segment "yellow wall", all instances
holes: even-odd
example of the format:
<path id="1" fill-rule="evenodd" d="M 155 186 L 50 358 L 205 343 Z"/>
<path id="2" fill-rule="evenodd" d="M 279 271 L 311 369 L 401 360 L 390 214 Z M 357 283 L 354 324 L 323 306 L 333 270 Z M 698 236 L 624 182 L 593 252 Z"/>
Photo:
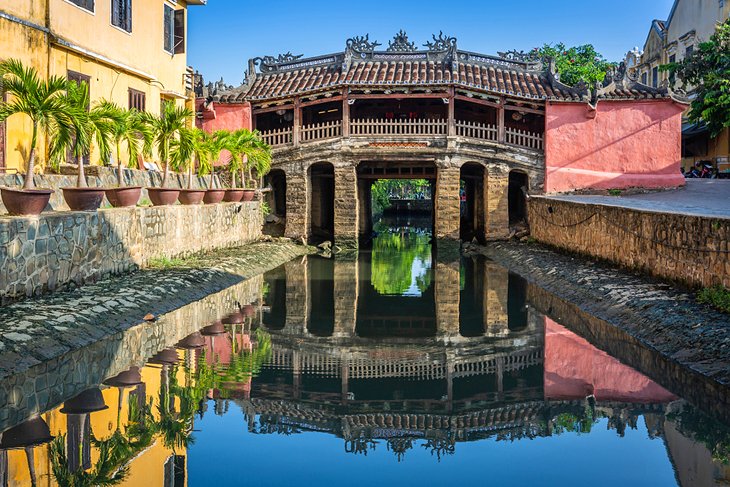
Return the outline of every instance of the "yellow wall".
<path id="1" fill-rule="evenodd" d="M 111 1 L 96 1 L 93 14 L 65 0 L 14 0 L 0 3 L 0 11 L 48 29 L 60 41 L 51 41 L 43 31 L 10 20 L 0 19 L 0 43 L 3 47 L 0 58 L 17 58 L 39 70 L 41 76 L 54 75 L 66 76 L 69 69 L 91 77 L 90 88 L 92 100 L 108 99 L 124 107 L 128 107 L 128 88 L 146 93 L 146 111 L 159 114 L 161 96 L 172 97 L 179 104 L 193 105 L 192 98 L 186 100 L 185 74 L 187 65 L 187 53 L 172 55 L 163 49 L 163 5 L 167 4 L 177 10 L 188 8 L 185 0 L 178 0 L 176 4 L 163 0 L 133 0 L 131 34 L 111 25 Z M 30 125 L 26 117 L 17 114 L 7 121 L 6 164 L 8 168 L 24 171 L 30 138 Z M 46 164 L 45 153 L 42 143 L 38 159 L 39 166 Z M 100 163 L 98 154 L 92 153 L 91 164 Z M 188 35 L 186 26 L 186 53 L 188 49 Z"/>

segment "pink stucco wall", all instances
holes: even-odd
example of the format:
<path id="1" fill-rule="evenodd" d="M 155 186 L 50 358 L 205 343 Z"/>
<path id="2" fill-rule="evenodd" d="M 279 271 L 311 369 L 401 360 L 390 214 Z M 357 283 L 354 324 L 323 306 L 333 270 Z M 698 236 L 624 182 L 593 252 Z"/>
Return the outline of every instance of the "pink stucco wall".
<path id="1" fill-rule="evenodd" d="M 647 101 L 600 101 L 595 110 L 583 103 L 566 103 L 548 102 L 546 108 L 545 153 L 546 168 L 545 187 L 546 193 L 571 191 L 578 189 L 606 189 L 635 187 L 646 188 L 661 188 L 682 186 L 685 182 L 680 172 L 681 152 L 681 116 L 685 107 L 670 100 L 651 100 Z"/>
<path id="2" fill-rule="evenodd" d="M 252 127 L 251 106 L 249 103 L 235 104 L 223 104 L 212 102 L 206 106 L 203 98 L 196 100 L 196 107 L 198 114 L 203 115 L 197 117 L 197 126 L 211 133 L 217 130 L 235 130 L 245 128 L 250 130 Z"/>
<path id="3" fill-rule="evenodd" d="M 674 401 L 677 397 L 645 376 L 602 351 L 592 346 L 589 342 L 550 319 L 545 318 L 545 329 L 544 390 L 546 399 L 569 399 L 582 398 L 592 394 L 600 401 L 622 401 L 644 403 L 664 403 Z"/>

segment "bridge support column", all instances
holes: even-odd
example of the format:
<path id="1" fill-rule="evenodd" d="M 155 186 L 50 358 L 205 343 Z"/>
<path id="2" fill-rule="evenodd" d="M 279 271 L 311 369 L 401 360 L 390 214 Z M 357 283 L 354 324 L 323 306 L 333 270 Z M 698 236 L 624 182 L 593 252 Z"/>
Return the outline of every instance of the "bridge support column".
<path id="1" fill-rule="evenodd" d="M 509 237 L 509 210 L 508 195 L 509 179 L 508 175 L 496 174 L 489 174 L 487 180 L 487 216 L 486 235 L 487 239 L 505 239 Z"/>
<path id="2" fill-rule="evenodd" d="M 308 292 L 308 272 L 307 257 L 291 261 L 285 264 L 286 284 L 286 317 L 284 331 L 290 334 L 296 335 L 304 333 L 307 328 L 308 306 L 309 299 Z"/>
<path id="3" fill-rule="evenodd" d="M 436 312 L 437 336 L 446 339 L 459 336 L 460 326 L 460 267 L 459 262 L 446 263 L 437 261 L 435 266 L 434 283 L 434 292 Z"/>
<path id="4" fill-rule="evenodd" d="M 307 181 L 307 170 L 302 171 L 287 171 L 286 204 L 287 212 L 286 219 L 285 236 L 292 239 L 297 240 L 302 238 L 306 241 L 309 236 L 308 228 L 309 208 L 309 185 Z"/>
<path id="5" fill-rule="evenodd" d="M 460 220 L 460 167 L 439 167 L 437 175 L 435 193 L 435 234 L 437 241 L 445 241 L 458 242 L 459 238 Z"/>
<path id="6" fill-rule="evenodd" d="M 357 259 L 336 258 L 334 262 L 334 337 L 339 338 L 348 338 L 355 336 L 358 294 L 358 283 L 359 273 Z"/>
<path id="7" fill-rule="evenodd" d="M 334 174 L 335 178 L 334 219 L 334 239 L 337 246 L 343 248 L 358 248 L 359 220 L 359 204 L 357 178 L 356 168 L 351 164 L 346 166 L 335 167 Z"/>
<path id="8" fill-rule="evenodd" d="M 508 322 L 508 287 L 509 273 L 507 269 L 487 260 L 484 267 L 485 277 L 484 275 L 485 290 L 483 315 L 485 320 L 484 325 L 486 336 L 504 336 L 509 333 Z"/>
<path id="9" fill-rule="evenodd" d="M 359 179 L 357 183 L 358 190 L 359 212 L 359 233 L 360 237 L 369 237 L 372 233 L 373 229 L 372 212 L 372 187 L 373 181 L 364 179 Z"/>

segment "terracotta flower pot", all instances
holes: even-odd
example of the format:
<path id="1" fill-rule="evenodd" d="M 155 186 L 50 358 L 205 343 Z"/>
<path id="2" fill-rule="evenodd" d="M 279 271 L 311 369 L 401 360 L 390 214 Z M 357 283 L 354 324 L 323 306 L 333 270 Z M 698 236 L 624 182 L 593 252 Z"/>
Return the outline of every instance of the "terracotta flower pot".
<path id="1" fill-rule="evenodd" d="M 198 205 L 202 203 L 204 198 L 206 194 L 206 190 L 190 189 L 181 189 L 179 195 L 178 199 L 182 205 Z"/>
<path id="2" fill-rule="evenodd" d="M 114 387 L 133 387 L 142 383 L 141 373 L 139 367 L 134 366 L 128 370 L 108 379 L 103 382 L 106 385 Z"/>
<path id="3" fill-rule="evenodd" d="M 117 188 L 108 188 L 105 190 L 106 196 L 110 204 L 115 208 L 130 207 L 136 206 L 141 196 L 142 187 L 119 187 Z"/>
<path id="4" fill-rule="evenodd" d="M 245 305 L 241 308 L 241 312 L 242 312 L 244 316 L 249 317 L 255 316 L 256 312 L 256 308 L 254 305 L 248 304 L 249 305 Z"/>
<path id="5" fill-rule="evenodd" d="M 256 191 L 251 189 L 246 189 L 243 194 L 243 196 L 242 201 L 247 202 L 253 201 L 256 194 Z"/>
<path id="6" fill-rule="evenodd" d="M 173 348 L 169 348 L 161 351 L 157 353 L 151 358 L 150 357 L 149 363 L 161 365 L 173 365 L 178 363 L 179 359 L 178 352 Z"/>
<path id="7" fill-rule="evenodd" d="M 208 189 L 205 194 L 204 201 L 205 204 L 216 204 L 221 202 L 225 196 L 226 189 Z"/>
<path id="8" fill-rule="evenodd" d="M 73 211 L 96 211 L 101 205 L 106 191 L 102 188 L 62 188 L 64 199 L 69 207 Z"/>
<path id="9" fill-rule="evenodd" d="M 180 193 L 180 189 L 164 188 L 147 188 L 149 197 L 152 202 L 154 206 L 161 206 L 172 205 L 176 202 L 178 198 Z"/>
<path id="10" fill-rule="evenodd" d="M 204 327 L 201 331 L 202 336 L 212 336 L 219 335 L 227 333 L 226 332 L 225 328 L 221 321 L 217 321 L 211 325 Z"/>
<path id="11" fill-rule="evenodd" d="M 185 350 L 192 350 L 201 348 L 205 346 L 205 339 L 200 332 L 196 332 L 186 337 L 176 344 L 176 348 L 179 348 Z"/>
<path id="12" fill-rule="evenodd" d="M 0 188 L 0 195 L 5 206 L 9 214 L 15 216 L 35 216 L 40 215 L 47 205 L 54 190 L 41 189 L 25 190 L 6 188 Z"/>
<path id="13" fill-rule="evenodd" d="M 244 189 L 238 189 L 234 188 L 232 189 L 228 189 L 225 191 L 224 202 L 241 202 L 244 195 Z"/>
<path id="14" fill-rule="evenodd" d="M 49 425 L 41 418 L 37 418 L 31 419 L 4 432 L 0 441 L 0 450 L 19 449 L 41 445 L 50 442 L 53 438 L 50 433 Z"/>
<path id="15" fill-rule="evenodd" d="M 75 397 L 64 402 L 64 404 L 60 412 L 63 414 L 85 414 L 108 409 L 108 406 L 104 403 L 104 399 L 101 390 L 98 388 L 93 388 L 85 391 Z"/>
<path id="16" fill-rule="evenodd" d="M 229 315 L 224 318 L 223 317 L 222 323 L 225 324 L 241 324 L 245 323 L 245 318 L 244 314 L 240 312 L 236 312 L 236 313 L 229 314 Z"/>

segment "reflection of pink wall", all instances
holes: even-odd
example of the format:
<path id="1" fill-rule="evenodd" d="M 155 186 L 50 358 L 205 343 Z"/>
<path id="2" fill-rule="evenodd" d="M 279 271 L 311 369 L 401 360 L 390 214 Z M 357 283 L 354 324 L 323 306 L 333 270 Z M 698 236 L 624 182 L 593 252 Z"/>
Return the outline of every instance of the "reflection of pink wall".
<path id="1" fill-rule="evenodd" d="M 651 100 L 647 101 L 599 101 L 596 111 L 582 103 L 566 103 L 548 102 L 546 108 L 545 156 L 546 164 L 545 192 L 561 192 L 587 188 L 596 189 L 605 189 L 635 187 L 654 188 L 684 186 L 684 179 L 679 170 L 681 158 L 681 117 L 684 107 L 670 100 Z"/>
<path id="2" fill-rule="evenodd" d="M 568 399 L 583 398 L 593 393 L 597 400 L 612 400 L 639 403 L 664 403 L 677 399 L 674 395 L 643 375 L 596 348 L 582 338 L 546 317 L 545 334 L 544 387 L 546 399 Z"/>
<path id="3" fill-rule="evenodd" d="M 227 365 L 231 363 L 233 351 L 233 343 L 230 333 L 226 334 L 206 337 L 206 360 L 209 365 Z M 245 350 L 251 353 L 252 347 L 252 343 L 249 334 L 235 334 L 236 343 L 236 351 Z"/>

